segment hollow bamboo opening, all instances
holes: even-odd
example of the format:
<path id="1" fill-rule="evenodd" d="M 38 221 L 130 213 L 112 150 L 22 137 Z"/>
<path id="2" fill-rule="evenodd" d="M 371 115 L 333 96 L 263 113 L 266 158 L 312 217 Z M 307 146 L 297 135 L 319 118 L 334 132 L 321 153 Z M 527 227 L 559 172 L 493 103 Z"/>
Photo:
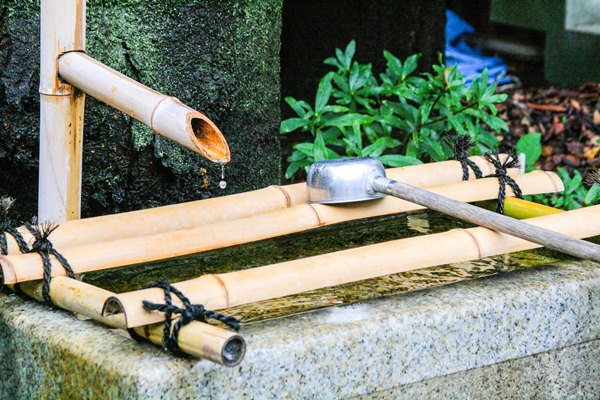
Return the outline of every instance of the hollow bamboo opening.
<path id="1" fill-rule="evenodd" d="M 224 344 L 222 352 L 222 360 L 224 365 L 231 367 L 238 365 L 244 357 L 246 349 L 245 340 L 240 336 L 237 335 L 232 337 Z"/>
<path id="2" fill-rule="evenodd" d="M 230 159 L 230 154 L 229 149 L 226 144 L 222 139 L 222 135 L 218 128 L 208 119 L 199 117 L 191 117 L 191 127 L 193 134 L 192 140 L 197 144 L 198 149 L 201 149 L 204 153 L 205 158 L 218 163 L 227 163 Z"/>

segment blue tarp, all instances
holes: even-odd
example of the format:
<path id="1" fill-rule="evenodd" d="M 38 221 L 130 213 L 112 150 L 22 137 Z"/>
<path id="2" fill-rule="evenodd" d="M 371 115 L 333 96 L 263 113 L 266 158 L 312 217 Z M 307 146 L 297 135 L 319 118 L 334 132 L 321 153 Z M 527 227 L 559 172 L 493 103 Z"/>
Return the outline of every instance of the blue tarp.
<path id="1" fill-rule="evenodd" d="M 474 33 L 475 29 L 472 26 L 451 10 L 446 10 L 446 21 L 445 34 L 446 38 L 445 45 L 445 54 L 446 64 L 450 66 L 457 65 L 457 69 L 467 78 L 466 86 L 470 85 L 474 77 L 480 76 L 482 71 L 486 68 L 488 69 L 489 83 L 504 84 L 509 83 L 513 80 L 507 75 L 508 67 L 501 57 L 485 56 L 478 47 L 468 45 L 462 38 L 465 35 Z"/>

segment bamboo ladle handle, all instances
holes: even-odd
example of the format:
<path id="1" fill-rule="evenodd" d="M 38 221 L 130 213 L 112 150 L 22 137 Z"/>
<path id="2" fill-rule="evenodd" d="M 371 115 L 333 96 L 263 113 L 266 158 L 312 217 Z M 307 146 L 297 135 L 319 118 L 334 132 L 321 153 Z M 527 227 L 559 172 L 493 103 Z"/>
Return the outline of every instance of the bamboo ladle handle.
<path id="1" fill-rule="evenodd" d="M 580 258 L 600 262 L 600 245 L 585 241 L 517 220 L 510 217 L 468 204 L 404 183 L 399 182 L 383 177 L 379 177 L 373 180 L 372 186 L 375 191 L 394 196 L 426 207 L 444 214 L 463 220 L 500 232 L 504 233 L 539 244 L 550 249 L 559 251 Z"/>

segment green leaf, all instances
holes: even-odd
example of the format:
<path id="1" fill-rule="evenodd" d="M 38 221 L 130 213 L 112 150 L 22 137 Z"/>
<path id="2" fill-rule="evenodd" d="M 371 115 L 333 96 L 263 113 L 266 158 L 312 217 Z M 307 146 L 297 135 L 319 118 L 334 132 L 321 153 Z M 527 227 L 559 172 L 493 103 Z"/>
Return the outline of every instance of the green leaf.
<path id="1" fill-rule="evenodd" d="M 301 118 L 292 118 L 284 120 L 281 123 L 280 130 L 280 134 L 284 134 L 297 130 L 297 129 L 305 127 L 309 122 L 308 120 Z"/>
<path id="2" fill-rule="evenodd" d="M 594 184 L 589 190 L 586 195 L 584 199 L 584 203 L 587 205 L 592 205 L 599 201 L 600 201 L 600 184 Z"/>
<path id="3" fill-rule="evenodd" d="M 393 155 L 382 155 L 377 157 L 384 165 L 392 167 L 400 167 L 405 166 L 422 164 L 423 162 L 416 158 L 402 155 L 395 154 Z"/>
<path id="4" fill-rule="evenodd" d="M 327 104 L 330 98 L 332 90 L 333 89 L 331 83 L 332 77 L 332 73 L 327 73 L 321 80 L 319 84 L 316 96 L 315 107 L 315 113 L 321 113 L 321 112 Z"/>
<path id="5" fill-rule="evenodd" d="M 314 147 L 314 159 L 316 162 L 321 161 L 327 159 L 326 154 L 326 148 L 324 139 L 322 133 L 318 131 L 315 138 Z"/>
<path id="6" fill-rule="evenodd" d="M 291 162 L 298 161 L 302 160 L 307 159 L 308 156 L 304 153 L 299 151 L 294 151 L 287 159 L 287 161 Z"/>
<path id="7" fill-rule="evenodd" d="M 307 114 L 307 111 L 302 107 L 300 102 L 298 102 L 295 98 L 289 96 L 285 98 L 286 103 L 295 111 L 298 116 L 303 117 Z"/>
<path id="8" fill-rule="evenodd" d="M 403 80 L 413 72 L 416 70 L 417 66 L 418 58 L 421 56 L 418 54 L 413 54 L 415 55 L 410 56 L 406 59 L 404 64 L 402 68 L 402 78 Z"/>
<path id="9" fill-rule="evenodd" d="M 424 148 L 429 156 L 436 162 L 443 161 L 447 160 L 447 156 L 445 152 L 441 141 L 429 138 L 425 138 L 422 143 Z"/>
<path id="10" fill-rule="evenodd" d="M 356 44 L 355 40 L 351 40 L 353 41 L 350 41 L 345 50 L 344 54 L 344 58 L 347 66 L 351 65 L 351 63 L 355 53 Z"/>
<path id="11" fill-rule="evenodd" d="M 341 127 L 352 126 L 355 122 L 359 122 L 360 124 L 364 124 L 372 122 L 373 118 L 369 116 L 361 114 L 353 113 L 348 113 L 350 114 L 345 114 L 328 120 L 324 122 L 323 126 L 336 126 Z"/>
<path id="12" fill-rule="evenodd" d="M 331 65 L 336 67 L 339 69 L 343 69 L 343 67 L 336 58 L 332 57 L 330 57 L 324 60 L 324 64 Z"/>
<path id="13" fill-rule="evenodd" d="M 385 150 L 389 148 L 393 148 L 398 146 L 402 143 L 396 139 L 389 137 L 382 137 L 377 139 L 374 143 L 364 148 L 362 152 L 362 156 L 367 157 L 367 156 L 376 157 L 382 154 Z"/>
<path id="14" fill-rule="evenodd" d="M 302 161 L 298 161 L 290 163 L 290 164 L 286 170 L 285 177 L 286 175 L 286 179 L 289 179 L 301 168 L 311 165 L 313 163 L 309 160 L 300 160 Z"/>
<path id="15" fill-rule="evenodd" d="M 362 147 L 363 149 L 362 135 L 359 121 L 354 121 L 356 122 L 352 125 L 354 134 L 353 140 L 359 150 L 356 154 L 362 156 Z"/>
<path id="16" fill-rule="evenodd" d="M 517 155 L 523 153 L 526 155 L 526 166 L 531 167 L 536 163 L 542 154 L 541 133 L 529 133 L 522 136 L 517 143 L 516 148 Z"/>
<path id="17" fill-rule="evenodd" d="M 566 186 L 565 190 L 566 194 L 570 194 L 575 192 L 581 187 L 583 183 L 583 179 L 581 173 L 580 175 L 579 171 L 575 170 L 574 173 L 573 177 L 567 182 L 565 186 Z"/>
<path id="18" fill-rule="evenodd" d="M 350 110 L 346 107 L 337 105 L 326 105 L 322 110 L 322 112 L 341 113 L 347 112 Z"/>
<path id="19" fill-rule="evenodd" d="M 392 54 L 386 50 L 385 52 L 384 50 L 384 57 L 386 58 L 387 62 L 387 66 L 392 73 L 398 77 L 402 76 L 402 64 L 400 60 Z"/>
<path id="20" fill-rule="evenodd" d="M 308 156 L 313 157 L 314 153 L 314 144 L 312 143 L 300 143 L 296 145 L 292 148 Z"/>

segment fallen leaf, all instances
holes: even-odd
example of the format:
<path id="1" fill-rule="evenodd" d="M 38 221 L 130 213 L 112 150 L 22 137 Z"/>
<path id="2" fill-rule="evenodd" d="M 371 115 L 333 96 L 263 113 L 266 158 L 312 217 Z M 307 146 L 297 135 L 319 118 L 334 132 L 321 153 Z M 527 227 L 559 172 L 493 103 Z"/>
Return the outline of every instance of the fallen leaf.
<path id="1" fill-rule="evenodd" d="M 583 155 L 584 158 L 591 159 L 597 158 L 600 152 L 600 146 L 598 147 L 590 148 L 588 147 L 584 148 Z"/>
<path id="2" fill-rule="evenodd" d="M 562 112 L 567 111 L 564 107 L 559 105 L 539 104 L 527 102 L 526 104 L 528 108 L 541 111 Z"/>

